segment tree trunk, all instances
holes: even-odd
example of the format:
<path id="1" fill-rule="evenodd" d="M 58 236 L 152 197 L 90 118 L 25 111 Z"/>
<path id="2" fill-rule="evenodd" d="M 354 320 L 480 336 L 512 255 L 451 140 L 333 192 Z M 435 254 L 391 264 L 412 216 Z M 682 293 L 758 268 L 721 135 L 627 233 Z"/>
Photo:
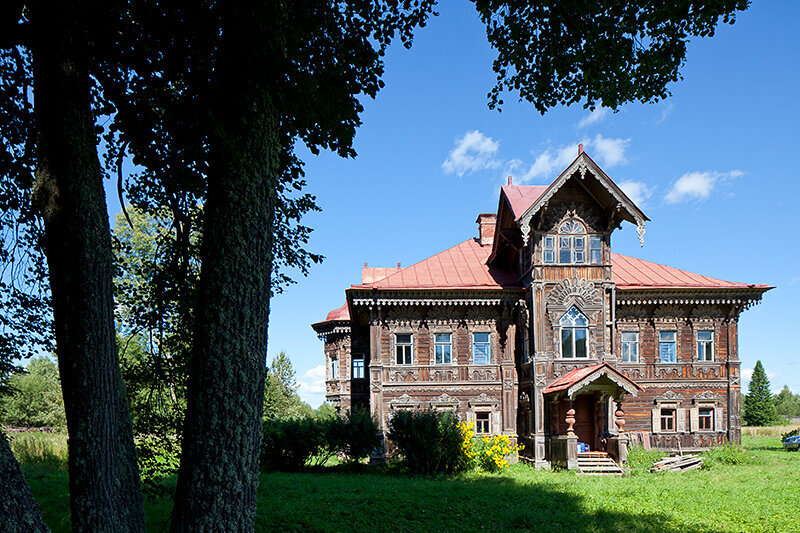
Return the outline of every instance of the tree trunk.
<path id="1" fill-rule="evenodd" d="M 22 473 L 19 463 L 13 455 L 6 436 L 0 430 L 0 523 L 6 533 L 29 533 L 50 532 L 49 528 L 45 524 L 40 510 Z"/>
<path id="2" fill-rule="evenodd" d="M 258 463 L 267 343 L 273 215 L 280 146 L 277 115 L 262 77 L 271 70 L 264 52 L 251 50 L 254 35 L 264 31 L 260 2 L 245 10 L 228 1 L 223 8 L 223 52 L 218 69 L 218 94 L 213 116 L 215 122 L 201 254 L 202 265 L 183 436 L 182 454 L 171 531 L 250 531 L 254 530 L 258 480 Z"/>
<path id="3" fill-rule="evenodd" d="M 34 92 L 37 135 L 37 168 L 34 194 L 44 220 L 46 252 L 50 275 L 57 351 L 69 437 L 69 481 L 73 531 L 144 531 L 144 512 L 131 422 L 119 366 L 115 339 L 111 239 L 90 100 L 87 7 L 84 3 L 61 0 L 44 0 L 35 4 L 32 19 L 36 32 L 33 45 L 34 69 Z"/>

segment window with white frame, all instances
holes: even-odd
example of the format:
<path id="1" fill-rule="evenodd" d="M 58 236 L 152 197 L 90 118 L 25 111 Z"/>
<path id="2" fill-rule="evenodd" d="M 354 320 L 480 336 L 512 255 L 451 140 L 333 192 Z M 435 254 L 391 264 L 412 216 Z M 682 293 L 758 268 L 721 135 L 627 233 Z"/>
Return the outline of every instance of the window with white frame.
<path id="1" fill-rule="evenodd" d="M 338 375 L 338 355 L 331 355 L 330 360 L 330 379 L 337 379 Z"/>
<path id="2" fill-rule="evenodd" d="M 564 264 L 581 264 L 586 262 L 586 231 L 583 225 L 579 222 L 575 220 L 568 220 L 561 225 L 559 229 L 559 249 L 558 262 Z"/>
<path id="3" fill-rule="evenodd" d="M 560 225 L 557 236 L 553 235 L 545 235 L 542 239 L 542 261 L 546 264 L 587 264 L 602 264 L 602 235 L 588 235 L 585 226 L 577 220 L 568 220 Z"/>
<path id="4" fill-rule="evenodd" d="M 475 430 L 476 434 L 490 434 L 491 430 L 490 421 L 490 412 L 475 412 Z"/>
<path id="5" fill-rule="evenodd" d="M 629 363 L 639 363 L 639 333 L 637 332 L 625 331 L 621 333 L 622 362 Z"/>
<path id="6" fill-rule="evenodd" d="M 352 379 L 365 379 L 365 363 L 363 355 L 354 355 L 352 361 Z"/>
<path id="7" fill-rule="evenodd" d="M 714 343 L 714 332 L 710 330 L 697 331 L 697 355 L 698 361 L 713 361 Z"/>
<path id="8" fill-rule="evenodd" d="M 660 411 L 660 430 L 663 432 L 676 432 L 676 414 L 677 410 L 674 408 L 662 408 Z"/>
<path id="9" fill-rule="evenodd" d="M 483 365 L 490 364 L 491 360 L 490 339 L 490 334 L 487 332 L 478 332 L 473 333 L 472 352 L 472 362 L 476 365 Z"/>
<path id="10" fill-rule="evenodd" d="M 542 247 L 543 251 L 543 262 L 546 264 L 550 264 L 555 263 L 555 249 L 556 237 L 552 235 L 545 235 L 543 238 L 543 243 Z"/>
<path id="11" fill-rule="evenodd" d="M 586 316 L 581 313 L 574 305 L 560 318 L 559 323 L 561 330 L 561 356 L 565 358 L 584 358 L 588 357 L 588 330 L 589 322 Z"/>
<path id="12" fill-rule="evenodd" d="M 600 236 L 593 235 L 589 237 L 589 246 L 590 264 L 598 264 L 602 263 L 602 240 Z"/>
<path id="13" fill-rule="evenodd" d="M 659 331 L 659 363 L 675 363 L 676 361 L 677 332 L 673 330 Z"/>
<path id="14" fill-rule="evenodd" d="M 452 354 L 451 333 L 434 333 L 434 340 L 435 360 L 436 364 L 451 364 L 452 360 L 451 354 Z"/>
<path id="15" fill-rule="evenodd" d="M 395 334 L 395 342 L 396 364 L 401 365 L 412 365 L 412 334 L 408 333 L 404 333 L 402 334 Z"/>

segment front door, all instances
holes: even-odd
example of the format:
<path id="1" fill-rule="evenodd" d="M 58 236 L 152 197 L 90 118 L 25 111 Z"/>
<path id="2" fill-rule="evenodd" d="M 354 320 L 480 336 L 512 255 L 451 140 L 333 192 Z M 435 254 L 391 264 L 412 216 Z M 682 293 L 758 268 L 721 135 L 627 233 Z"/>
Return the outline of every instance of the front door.
<path id="1" fill-rule="evenodd" d="M 577 397 L 572 403 L 575 414 L 576 421 L 573 428 L 579 442 L 587 444 L 593 451 L 597 450 L 595 440 L 595 401 L 593 396 L 589 395 L 583 395 Z M 558 414 L 559 420 L 559 435 L 567 435 L 566 413 L 569 408 L 569 401 L 563 399 L 559 404 Z"/>

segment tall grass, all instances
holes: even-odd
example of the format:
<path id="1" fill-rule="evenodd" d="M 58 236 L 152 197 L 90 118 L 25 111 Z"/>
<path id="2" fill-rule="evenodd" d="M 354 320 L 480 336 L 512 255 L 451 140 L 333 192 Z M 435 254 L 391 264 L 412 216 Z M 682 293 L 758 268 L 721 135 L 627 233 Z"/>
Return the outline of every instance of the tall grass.
<path id="1" fill-rule="evenodd" d="M 784 434 L 790 431 L 798 428 L 798 424 L 793 425 L 771 426 L 743 426 L 741 429 L 741 433 L 743 437 L 780 437 Z"/>
<path id="2" fill-rule="evenodd" d="M 25 467 L 41 467 L 59 470 L 66 470 L 68 458 L 67 435 L 58 433 L 30 432 L 19 432 L 8 435 L 12 451 L 19 462 Z"/>

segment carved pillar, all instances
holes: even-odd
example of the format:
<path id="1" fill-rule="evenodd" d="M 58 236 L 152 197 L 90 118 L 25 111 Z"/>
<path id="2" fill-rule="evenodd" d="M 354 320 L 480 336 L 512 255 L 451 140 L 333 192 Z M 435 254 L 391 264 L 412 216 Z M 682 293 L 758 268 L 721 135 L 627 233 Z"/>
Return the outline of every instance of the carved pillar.
<path id="1" fill-rule="evenodd" d="M 515 365 L 515 347 L 516 325 L 512 323 L 507 326 L 506 331 L 506 340 L 503 353 L 503 359 L 500 367 L 502 383 L 502 415 L 503 419 L 502 423 L 503 433 L 508 434 L 514 434 L 516 425 L 517 413 L 518 383 Z"/>
<path id="2" fill-rule="evenodd" d="M 615 413 L 615 423 L 617 427 L 617 431 L 618 435 L 622 435 L 624 432 L 625 421 L 624 418 L 624 413 L 622 405 L 622 400 L 617 401 L 617 409 Z"/>
<path id="3" fill-rule="evenodd" d="M 381 355 L 381 339 L 380 324 L 376 315 L 370 319 L 370 332 L 369 336 L 370 356 L 370 362 L 369 366 L 370 376 L 370 403 L 371 413 L 376 420 L 381 431 L 385 430 L 385 423 L 383 409 L 383 361 Z"/>
<path id="4" fill-rule="evenodd" d="M 573 406 L 573 401 L 569 399 L 569 408 L 566 413 L 565 421 L 567 424 L 567 436 L 575 437 L 575 435 L 573 427 L 576 421 L 575 414 L 576 414 L 575 410 Z"/>

